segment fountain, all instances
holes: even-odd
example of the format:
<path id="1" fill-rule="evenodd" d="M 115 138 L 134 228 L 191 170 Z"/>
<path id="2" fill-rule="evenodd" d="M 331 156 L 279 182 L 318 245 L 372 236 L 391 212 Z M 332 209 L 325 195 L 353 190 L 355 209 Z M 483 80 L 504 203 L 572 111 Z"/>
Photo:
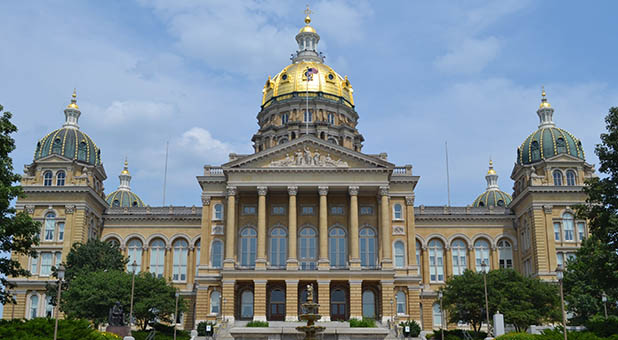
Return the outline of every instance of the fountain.
<path id="1" fill-rule="evenodd" d="M 321 318 L 321 315 L 317 315 L 318 311 L 319 304 L 315 303 L 313 297 L 313 287 L 311 283 L 307 287 L 307 297 L 306 302 L 302 304 L 303 310 L 303 314 L 299 315 L 299 320 L 308 322 L 306 326 L 300 326 L 295 328 L 305 334 L 304 340 L 318 340 L 316 334 L 324 331 L 325 327 L 315 325 L 315 322 Z"/>

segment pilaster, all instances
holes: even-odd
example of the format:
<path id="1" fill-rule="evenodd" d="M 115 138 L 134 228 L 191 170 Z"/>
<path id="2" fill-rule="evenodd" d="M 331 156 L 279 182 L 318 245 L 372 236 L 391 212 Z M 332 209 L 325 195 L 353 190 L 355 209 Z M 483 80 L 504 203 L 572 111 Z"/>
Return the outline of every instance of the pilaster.
<path id="1" fill-rule="evenodd" d="M 411 320 L 415 320 L 421 325 L 420 300 L 420 290 L 418 286 L 408 286 L 408 290 L 407 299 L 408 307 L 407 305 L 408 310 L 407 312 Z"/>
<path id="2" fill-rule="evenodd" d="M 545 242 L 547 246 L 547 252 L 548 272 L 554 272 L 557 267 L 556 249 L 554 236 L 552 215 L 553 207 L 550 205 L 544 205 L 543 209 L 545 216 L 546 237 Z M 575 222 L 575 229 L 577 226 Z M 577 230 L 574 231 L 577 232 Z"/>
<path id="3" fill-rule="evenodd" d="M 330 280 L 318 280 L 318 295 L 319 313 L 322 317 L 321 321 L 330 321 Z"/>
<path id="4" fill-rule="evenodd" d="M 211 212 L 212 208 L 210 202 L 211 204 L 211 196 L 202 195 L 202 215 L 200 235 L 200 262 L 199 260 L 200 266 L 208 267 L 210 262 L 210 249 L 211 237 Z"/>
<path id="5" fill-rule="evenodd" d="M 352 186 L 348 188 L 350 203 L 350 257 L 349 262 L 352 269 L 360 270 L 361 265 L 359 251 L 359 225 L 358 202 L 358 198 L 359 186 Z"/>
<path id="6" fill-rule="evenodd" d="M 235 196 L 237 192 L 236 187 L 228 186 L 227 189 L 227 217 L 225 223 L 226 227 L 225 244 L 225 253 L 224 268 L 229 269 L 233 269 L 235 265 L 234 256 L 234 249 L 236 233 L 235 214 L 236 205 L 235 200 Z"/>
<path id="7" fill-rule="evenodd" d="M 267 306 L 266 295 L 266 286 L 267 280 L 254 280 L 254 315 L 253 319 L 259 321 L 266 321 L 266 310 Z"/>
<path id="8" fill-rule="evenodd" d="M 421 265 L 416 261 L 416 241 L 414 206 L 415 196 L 414 195 L 405 197 L 406 205 L 406 229 L 407 243 L 408 255 L 407 262 L 408 266 L 417 266 Z M 420 270 L 417 269 L 417 273 L 415 274 L 421 275 Z"/>
<path id="9" fill-rule="evenodd" d="M 381 199 L 381 225 L 380 227 L 382 239 L 382 269 L 392 269 L 391 244 L 391 212 L 389 200 L 389 186 L 381 186 L 379 190 Z"/>
<path id="10" fill-rule="evenodd" d="M 394 284 L 393 280 L 381 280 L 382 304 L 382 322 L 385 323 L 389 320 L 391 320 L 393 315 L 395 314 Z"/>
<path id="11" fill-rule="evenodd" d="M 298 305 L 302 303 L 302 302 L 298 300 L 298 286 L 299 280 L 286 280 L 286 314 L 285 321 L 298 321 Z"/>
<path id="12" fill-rule="evenodd" d="M 222 317 L 233 322 L 234 320 L 235 295 L 235 280 L 222 280 Z"/>
<path id="13" fill-rule="evenodd" d="M 350 318 L 362 319 L 362 280 L 349 280 L 350 290 Z"/>

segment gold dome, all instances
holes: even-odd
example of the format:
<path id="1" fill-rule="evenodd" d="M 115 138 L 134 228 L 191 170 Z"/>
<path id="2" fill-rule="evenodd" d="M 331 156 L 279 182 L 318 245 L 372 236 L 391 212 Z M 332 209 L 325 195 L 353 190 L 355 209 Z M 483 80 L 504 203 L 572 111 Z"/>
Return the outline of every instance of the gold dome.
<path id="1" fill-rule="evenodd" d="M 79 107 L 76 103 L 76 89 L 74 89 L 74 91 L 72 95 L 71 103 L 67 106 L 67 108 L 72 109 L 79 109 Z"/>
<path id="2" fill-rule="evenodd" d="M 490 158 L 489 165 L 489 169 L 487 174 L 490 175 L 495 175 L 496 173 L 496 172 L 493 168 L 493 162 Z"/>
<path id="3" fill-rule="evenodd" d="M 302 33 L 317 33 L 315 29 L 311 26 L 310 25 L 306 25 L 300 29 L 299 34 Z"/>
<path id="4" fill-rule="evenodd" d="M 288 66 L 272 78 L 267 80 L 263 90 L 263 98 L 262 105 L 267 104 L 273 97 L 277 97 L 298 92 L 301 97 L 307 90 L 312 93 L 321 92 L 326 95 L 330 95 L 338 97 L 333 99 L 343 98 L 349 105 L 354 106 L 353 93 L 353 89 L 347 77 L 343 77 L 338 74 L 329 66 L 318 62 L 303 61 Z M 307 83 L 305 72 L 309 67 L 317 69 L 318 73 L 313 75 L 313 79 Z"/>

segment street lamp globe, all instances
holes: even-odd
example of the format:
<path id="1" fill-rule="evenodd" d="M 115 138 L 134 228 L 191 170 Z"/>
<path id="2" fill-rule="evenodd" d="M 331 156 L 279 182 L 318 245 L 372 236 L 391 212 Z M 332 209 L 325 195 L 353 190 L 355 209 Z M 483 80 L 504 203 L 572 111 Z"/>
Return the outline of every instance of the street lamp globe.
<path id="1" fill-rule="evenodd" d="M 60 264 L 57 270 L 58 279 L 61 280 L 65 279 L 64 278 L 65 272 L 65 266 L 62 264 Z"/>
<path id="2" fill-rule="evenodd" d="M 606 303 L 608 299 L 607 300 L 607 296 L 604 291 L 602 294 L 602 302 L 605 303 Z"/>
<path id="3" fill-rule="evenodd" d="M 137 268 L 137 264 L 135 259 L 131 265 L 133 273 L 135 273 Z"/>
<path id="4" fill-rule="evenodd" d="M 559 281 L 562 281 L 563 277 L 563 270 L 562 265 L 558 265 L 556 269 L 556 276 Z"/>

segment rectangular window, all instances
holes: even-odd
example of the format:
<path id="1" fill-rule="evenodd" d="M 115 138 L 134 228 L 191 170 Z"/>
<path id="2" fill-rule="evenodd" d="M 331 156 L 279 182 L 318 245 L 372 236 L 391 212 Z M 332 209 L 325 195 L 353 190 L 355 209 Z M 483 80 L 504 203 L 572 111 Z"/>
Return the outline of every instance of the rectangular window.
<path id="1" fill-rule="evenodd" d="M 312 206 L 302 206 L 301 213 L 301 215 L 314 215 L 314 207 Z"/>
<path id="2" fill-rule="evenodd" d="M 55 219 L 51 218 L 45 220 L 45 225 L 44 240 L 47 241 L 53 241 L 54 237 L 55 221 Z"/>
<path id="3" fill-rule="evenodd" d="M 343 206 L 331 206 L 330 209 L 330 214 L 333 215 L 343 215 L 344 213 L 344 211 Z"/>
<path id="4" fill-rule="evenodd" d="M 574 229 L 573 220 L 571 219 L 565 219 L 564 222 L 564 240 L 567 241 L 574 241 Z"/>
<path id="5" fill-rule="evenodd" d="M 252 205 L 247 205 L 243 206 L 243 215 L 256 215 L 256 206 Z"/>
<path id="6" fill-rule="evenodd" d="M 57 268 L 58 268 L 59 264 L 60 266 L 62 254 L 61 252 L 56 252 L 55 255 L 55 262 L 54 266 Z"/>
<path id="7" fill-rule="evenodd" d="M 34 275 L 38 273 L 38 257 L 32 257 L 31 259 L 31 263 L 30 272 L 33 276 Z"/>
<path id="8" fill-rule="evenodd" d="M 58 225 L 58 239 L 59 241 L 63 241 L 64 237 L 64 233 L 65 223 L 63 222 L 59 222 Z"/>
<path id="9" fill-rule="evenodd" d="M 217 204 L 215 204 L 213 208 L 214 211 L 213 216 L 213 220 L 223 220 L 223 205 L 219 203 Z"/>
<path id="10" fill-rule="evenodd" d="M 361 206 L 360 209 L 360 215 L 373 215 L 373 207 L 369 206 Z"/>
<path id="11" fill-rule="evenodd" d="M 44 252 L 46 253 L 41 253 L 41 266 L 40 275 L 43 276 L 48 276 L 51 274 L 52 260 L 52 254 L 48 252 Z"/>
<path id="12" fill-rule="evenodd" d="M 558 222 L 554 222 L 554 233 L 555 241 L 560 241 L 561 239 L 560 234 L 561 236 L 560 226 L 562 225 Z"/>
<path id="13" fill-rule="evenodd" d="M 577 223 L 578 235 L 578 239 L 580 242 L 584 240 L 585 238 L 585 223 L 583 222 L 579 222 Z"/>
<path id="14" fill-rule="evenodd" d="M 558 253 L 556 254 L 557 260 L 557 265 L 562 266 L 560 267 L 564 268 L 564 257 L 562 253 Z"/>
<path id="15" fill-rule="evenodd" d="M 272 210 L 272 214 L 275 215 L 285 215 L 285 207 L 283 206 L 273 206 Z"/>

